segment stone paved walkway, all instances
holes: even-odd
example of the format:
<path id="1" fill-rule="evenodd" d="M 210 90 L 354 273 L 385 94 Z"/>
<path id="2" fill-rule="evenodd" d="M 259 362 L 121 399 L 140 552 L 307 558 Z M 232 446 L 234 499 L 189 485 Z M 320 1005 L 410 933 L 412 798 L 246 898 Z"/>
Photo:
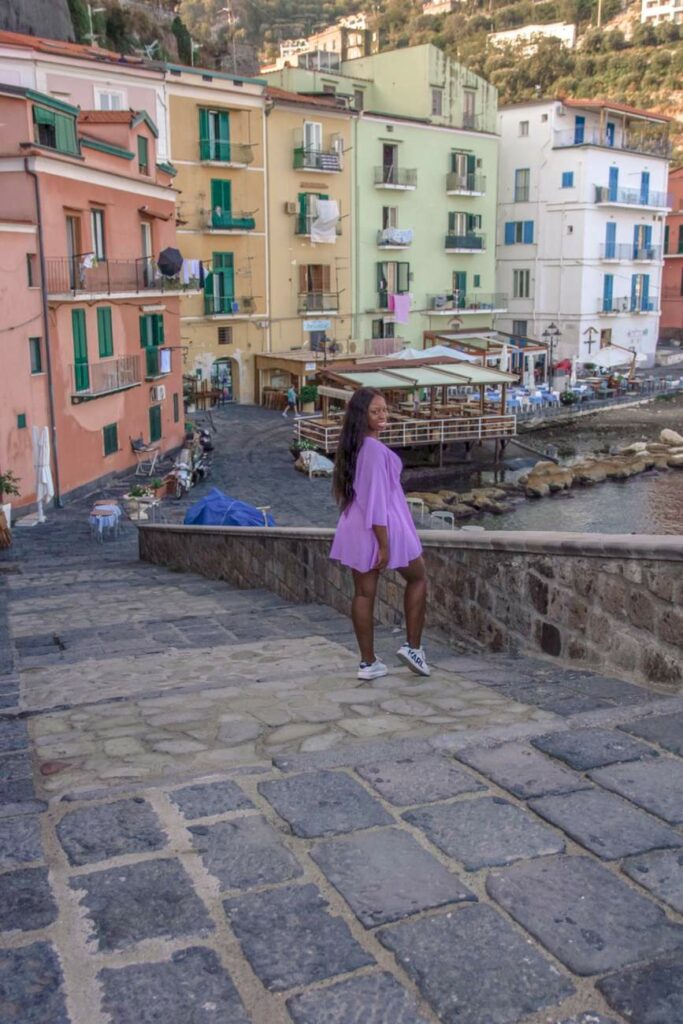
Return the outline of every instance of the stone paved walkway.
<path id="1" fill-rule="evenodd" d="M 52 514 L 47 526 L 16 532 L 16 545 L 0 557 L 0 1024 L 500 1024 L 682 1024 L 683 1011 L 683 701 L 625 683 L 526 658 L 490 657 L 429 643 L 435 674 L 424 684 L 400 668 L 370 685 L 357 682 L 349 622 L 328 608 L 288 605 L 266 592 L 238 592 L 223 584 L 138 563 L 133 526 L 100 546 L 89 539 L 82 508 Z M 389 659 L 400 638 L 384 629 L 378 647 Z"/>

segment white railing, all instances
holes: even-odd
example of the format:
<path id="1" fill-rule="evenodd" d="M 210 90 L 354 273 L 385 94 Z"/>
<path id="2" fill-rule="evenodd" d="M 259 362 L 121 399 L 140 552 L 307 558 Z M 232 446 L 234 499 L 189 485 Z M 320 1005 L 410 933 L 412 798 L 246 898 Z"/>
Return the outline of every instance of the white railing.
<path id="1" fill-rule="evenodd" d="M 450 443 L 460 441 L 492 440 L 516 436 L 516 415 L 492 415 L 482 417 L 464 417 L 423 420 L 406 419 L 389 422 L 381 435 L 382 442 L 393 448 Z M 317 418 L 298 420 L 294 425 L 296 438 L 310 441 L 323 451 L 331 452 L 336 449 L 341 431 L 341 422 L 332 425 L 324 424 Z"/>

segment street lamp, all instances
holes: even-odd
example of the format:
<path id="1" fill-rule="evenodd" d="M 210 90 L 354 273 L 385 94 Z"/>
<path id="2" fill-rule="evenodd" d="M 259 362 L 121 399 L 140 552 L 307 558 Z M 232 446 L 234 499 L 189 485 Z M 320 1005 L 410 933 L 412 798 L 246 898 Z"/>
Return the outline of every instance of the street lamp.
<path id="1" fill-rule="evenodd" d="M 551 322 L 547 328 L 542 332 L 542 336 L 549 348 L 549 382 L 552 388 L 554 374 L 554 347 L 561 335 L 560 331 L 555 323 Z"/>
<path id="2" fill-rule="evenodd" d="M 104 13 L 107 9 L 104 7 L 93 7 L 91 3 L 87 3 L 89 26 L 88 38 L 91 45 L 93 45 L 95 40 L 95 35 L 93 29 L 93 14 Z"/>

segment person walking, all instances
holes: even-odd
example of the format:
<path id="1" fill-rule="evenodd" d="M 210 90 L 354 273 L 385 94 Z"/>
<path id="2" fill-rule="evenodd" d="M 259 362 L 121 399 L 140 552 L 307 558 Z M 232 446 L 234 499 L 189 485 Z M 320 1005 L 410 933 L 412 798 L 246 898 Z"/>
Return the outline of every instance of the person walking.
<path id="1" fill-rule="evenodd" d="M 348 404 L 336 453 L 332 492 L 342 510 L 329 557 L 352 569 L 354 588 L 351 615 L 361 657 L 357 677 L 364 681 L 387 675 L 389 669 L 376 655 L 374 647 L 374 607 L 380 572 L 388 569 L 396 569 L 406 582 L 404 601 L 407 639 L 397 652 L 398 659 L 420 676 L 429 676 L 430 672 L 422 645 L 422 633 L 425 617 L 427 581 L 421 546 L 400 481 L 402 466 L 400 458 L 380 441 L 380 435 L 387 422 L 387 407 L 381 392 L 363 387 L 355 392 Z"/>
<path id="2" fill-rule="evenodd" d="M 285 419 L 291 407 L 296 417 L 298 414 L 297 404 L 298 400 L 298 395 L 296 389 L 292 383 L 287 391 L 287 405 L 282 414 Z"/>

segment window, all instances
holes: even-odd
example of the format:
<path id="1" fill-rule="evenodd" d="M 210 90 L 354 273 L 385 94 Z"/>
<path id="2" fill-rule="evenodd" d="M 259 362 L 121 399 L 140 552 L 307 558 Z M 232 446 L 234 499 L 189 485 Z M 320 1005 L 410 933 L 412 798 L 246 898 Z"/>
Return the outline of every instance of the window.
<path id="1" fill-rule="evenodd" d="M 174 393 L 173 397 L 173 422 L 178 424 L 180 417 L 179 393 Z"/>
<path id="2" fill-rule="evenodd" d="M 104 358 L 113 356 L 113 341 L 112 322 L 111 307 L 97 307 L 98 345 L 100 358 Z"/>
<path id="3" fill-rule="evenodd" d="M 71 314 L 72 318 L 72 333 L 74 353 L 74 386 L 76 392 L 89 390 L 89 372 L 85 309 L 73 309 Z"/>
<path id="4" fill-rule="evenodd" d="M 211 208 L 212 212 L 211 221 L 211 225 L 216 228 L 224 227 L 228 228 L 233 224 L 232 213 L 232 204 L 231 181 L 223 179 L 211 179 Z"/>
<path id="5" fill-rule="evenodd" d="M 679 228 L 678 239 L 678 243 L 677 254 L 683 254 L 683 223 Z"/>
<path id="6" fill-rule="evenodd" d="M 95 89 L 95 109 L 102 110 L 120 110 L 125 109 L 125 95 L 122 91 L 112 90 Z"/>
<path id="7" fill-rule="evenodd" d="M 232 326 L 224 326 L 218 328 L 218 345 L 230 345 L 233 341 L 233 330 Z"/>
<path id="8" fill-rule="evenodd" d="M 33 253 L 26 254 L 27 278 L 28 287 L 38 287 L 38 271 L 37 254 Z"/>
<path id="9" fill-rule="evenodd" d="M 543 123 L 547 123 L 548 121 L 548 114 L 544 112 L 541 116 L 541 122 Z"/>
<path id="10" fill-rule="evenodd" d="M 574 188 L 574 174 L 572 171 L 562 172 L 562 188 Z"/>
<path id="11" fill-rule="evenodd" d="M 321 152 L 323 147 L 323 125 L 319 122 L 305 121 L 303 127 L 303 140 L 304 156 L 309 158 Z"/>
<path id="12" fill-rule="evenodd" d="M 200 160 L 228 161 L 231 159 L 230 136 L 230 120 L 228 111 L 199 108 L 199 128 Z"/>
<path id="13" fill-rule="evenodd" d="M 299 294 L 308 296 L 306 306 L 308 311 L 318 308 L 324 308 L 324 296 L 331 292 L 331 269 L 329 265 L 317 264 L 299 264 Z"/>
<path id="14" fill-rule="evenodd" d="M 117 423 L 106 425 L 103 429 L 103 442 L 104 456 L 108 456 L 117 452 L 118 452 L 118 432 Z"/>
<path id="15" fill-rule="evenodd" d="M 210 315 L 228 314 L 238 310 L 236 305 L 233 311 L 235 291 L 234 254 L 230 252 L 213 252 L 212 257 L 212 272 L 206 276 L 204 287 L 205 303 L 205 312 Z"/>
<path id="16" fill-rule="evenodd" d="M 331 84 L 323 84 L 323 94 L 334 95 L 336 94 L 336 89 L 335 85 Z"/>
<path id="17" fill-rule="evenodd" d="M 476 273 L 473 277 L 473 287 L 477 288 L 481 286 L 481 275 L 477 274 Z"/>
<path id="18" fill-rule="evenodd" d="M 384 206 L 382 209 L 382 229 L 394 228 L 398 228 L 398 207 L 394 206 Z"/>
<path id="19" fill-rule="evenodd" d="M 78 155 L 79 151 L 76 133 L 76 124 L 74 116 L 45 107 L 33 105 L 33 119 L 35 131 L 35 141 L 40 145 L 71 155 Z"/>
<path id="20" fill-rule="evenodd" d="M 466 129 L 475 129 L 476 117 L 475 113 L 476 105 L 476 95 L 474 91 L 465 89 L 463 95 L 463 127 Z"/>
<path id="21" fill-rule="evenodd" d="M 364 104 L 364 93 L 362 89 L 355 89 L 353 95 L 354 102 L 354 106 L 356 110 L 363 110 Z"/>
<path id="22" fill-rule="evenodd" d="M 574 145 L 580 145 L 584 143 L 585 131 L 585 116 L 575 115 L 574 136 Z"/>
<path id="23" fill-rule="evenodd" d="M 528 137 L 529 133 L 529 120 L 519 121 L 519 135 L 522 137 Z"/>
<path id="24" fill-rule="evenodd" d="M 43 372 L 42 365 L 42 343 L 40 337 L 31 337 L 29 340 L 30 364 L 31 370 L 31 374 L 40 374 Z"/>
<path id="25" fill-rule="evenodd" d="M 17 415 L 17 429 L 25 429 L 27 425 L 26 413 L 22 413 Z"/>
<path id="26" fill-rule="evenodd" d="M 663 251 L 665 255 L 669 253 L 670 226 L 666 224 L 664 232 L 664 236 Z"/>
<path id="27" fill-rule="evenodd" d="M 149 148 L 148 139 L 144 136 L 138 134 L 137 141 L 138 167 L 139 172 L 144 175 L 149 175 Z"/>
<path id="28" fill-rule="evenodd" d="M 613 305 L 614 275 L 612 274 L 605 274 L 603 277 L 603 287 L 602 312 L 608 312 L 612 311 Z"/>
<path id="29" fill-rule="evenodd" d="M 443 110 L 443 90 L 440 88 L 431 88 L 431 116 L 442 116 Z"/>
<path id="30" fill-rule="evenodd" d="M 519 221 L 517 222 L 506 222 L 504 232 L 504 244 L 533 244 L 534 240 L 534 221 Z"/>
<path id="31" fill-rule="evenodd" d="M 98 260 L 104 260 L 106 256 L 104 225 L 104 209 L 91 209 L 91 224 L 92 250 Z"/>
<path id="32" fill-rule="evenodd" d="M 388 308 L 390 294 L 403 294 L 409 292 L 410 270 L 410 264 L 406 262 L 386 261 L 377 263 L 377 285 L 379 304 L 380 309 Z"/>
<path id="33" fill-rule="evenodd" d="M 530 185 L 530 169 L 518 169 L 515 171 L 514 192 L 514 202 L 525 202 L 529 201 Z"/>
<path id="34" fill-rule="evenodd" d="M 528 330 L 528 321 L 524 320 L 512 320 L 512 335 L 516 337 L 526 337 Z"/>
<path id="35" fill-rule="evenodd" d="M 374 319 L 372 322 L 372 339 L 395 338 L 396 336 L 395 332 L 396 326 L 394 322 L 386 321 L 382 319 Z"/>
<path id="36" fill-rule="evenodd" d="M 681 273 L 680 290 L 680 294 L 683 295 L 683 268 L 681 268 Z"/>
<path id="37" fill-rule="evenodd" d="M 163 314 L 146 314 L 139 317 L 140 327 L 140 338 L 141 348 L 145 348 L 162 345 L 164 340 L 164 333 Z"/>
<path id="38" fill-rule="evenodd" d="M 526 269 L 515 269 L 513 272 L 513 298 L 530 298 L 530 270 Z"/>
<path id="39" fill-rule="evenodd" d="M 162 436 L 162 410 L 160 405 L 156 405 L 149 408 L 149 416 L 150 444 L 160 440 Z"/>

